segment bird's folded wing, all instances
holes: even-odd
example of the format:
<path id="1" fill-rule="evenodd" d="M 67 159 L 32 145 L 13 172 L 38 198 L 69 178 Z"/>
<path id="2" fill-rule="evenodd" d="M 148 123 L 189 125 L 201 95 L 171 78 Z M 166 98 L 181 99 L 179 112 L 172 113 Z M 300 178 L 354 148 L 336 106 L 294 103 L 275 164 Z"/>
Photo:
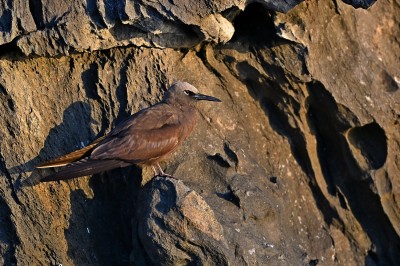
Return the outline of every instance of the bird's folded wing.
<path id="1" fill-rule="evenodd" d="M 148 130 L 160 128 L 169 125 L 176 124 L 178 120 L 177 113 L 173 111 L 169 105 L 161 103 L 148 108 L 144 109 L 138 112 L 131 116 L 127 119 L 116 126 L 109 134 L 110 137 L 115 136 L 121 136 L 131 134 L 135 130 Z"/>
<path id="2" fill-rule="evenodd" d="M 108 135 L 97 139 L 92 143 L 86 147 L 37 166 L 37 168 L 46 168 L 64 166 L 68 165 L 81 159 L 88 156 L 94 159 L 108 160 L 115 159 L 137 163 L 142 161 L 159 157 L 173 150 L 179 143 L 179 139 L 180 129 L 177 114 L 171 111 L 167 105 L 163 104 L 159 104 L 149 108 L 145 109 L 133 115 L 113 129 Z"/>
<path id="3" fill-rule="evenodd" d="M 182 126 L 179 122 L 177 114 L 164 109 L 152 108 L 148 110 L 152 112 L 144 112 L 130 121 L 129 119 L 110 133 L 110 136 L 97 146 L 91 154 L 91 158 L 96 159 L 114 159 L 126 161 L 134 163 L 140 163 L 161 157 L 173 151 L 178 146 L 181 141 L 182 130 Z"/>
<path id="4" fill-rule="evenodd" d="M 47 168 L 64 166 L 76 161 L 84 157 L 89 152 L 100 142 L 105 139 L 106 136 L 103 136 L 97 139 L 87 146 L 83 148 L 70 153 L 62 156 L 50 161 L 41 164 L 35 167 L 38 168 Z"/>
<path id="5" fill-rule="evenodd" d="M 93 150 L 91 158 L 103 160 L 112 159 L 120 160 L 133 163 L 146 163 L 146 161 L 150 161 L 166 155 L 174 150 L 180 144 L 180 128 L 177 126 L 169 126 L 158 129 L 145 131 L 137 130 L 130 135 L 119 138 L 115 138 L 111 139 L 107 142 L 100 145 Z"/>

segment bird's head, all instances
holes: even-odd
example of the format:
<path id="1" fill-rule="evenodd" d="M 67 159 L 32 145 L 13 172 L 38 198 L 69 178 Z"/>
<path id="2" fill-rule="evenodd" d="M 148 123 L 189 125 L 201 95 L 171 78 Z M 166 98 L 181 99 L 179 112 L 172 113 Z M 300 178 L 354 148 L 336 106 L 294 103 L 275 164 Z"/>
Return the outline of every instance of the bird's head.
<path id="1" fill-rule="evenodd" d="M 164 96 L 164 101 L 170 104 L 189 105 L 193 105 L 197 102 L 203 100 L 210 101 L 221 102 L 221 100 L 217 98 L 199 93 L 198 89 L 189 83 L 179 81 L 172 84 Z"/>

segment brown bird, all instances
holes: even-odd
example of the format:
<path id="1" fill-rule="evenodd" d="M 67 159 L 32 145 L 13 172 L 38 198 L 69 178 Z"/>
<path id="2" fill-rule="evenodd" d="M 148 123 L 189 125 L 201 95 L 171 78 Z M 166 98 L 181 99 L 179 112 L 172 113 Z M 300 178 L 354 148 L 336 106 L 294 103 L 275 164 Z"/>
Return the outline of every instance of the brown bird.
<path id="1" fill-rule="evenodd" d="M 41 179 L 42 182 L 71 179 L 77 177 L 90 175 L 115 168 L 128 166 L 133 164 L 140 165 L 148 165 L 152 167 L 154 175 L 169 176 L 163 172 L 158 162 L 160 160 L 172 152 L 189 136 L 197 122 L 197 113 L 195 109 L 196 102 L 203 100 L 221 102 L 218 98 L 200 94 L 196 88 L 187 82 L 175 82 L 167 91 L 164 96 L 162 101 L 152 106 L 142 110 L 132 115 L 103 137 L 99 138 L 86 147 L 37 166 L 37 168 L 66 167 L 58 172 Z M 159 168 L 159 173 L 155 170 L 155 165 Z"/>

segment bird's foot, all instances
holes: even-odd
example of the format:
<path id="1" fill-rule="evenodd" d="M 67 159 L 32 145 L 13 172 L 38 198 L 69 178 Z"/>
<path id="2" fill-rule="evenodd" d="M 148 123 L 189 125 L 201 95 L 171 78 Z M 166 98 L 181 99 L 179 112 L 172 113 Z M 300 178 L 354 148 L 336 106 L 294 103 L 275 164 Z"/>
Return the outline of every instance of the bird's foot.
<path id="1" fill-rule="evenodd" d="M 167 174 L 163 172 L 163 173 L 158 174 L 157 176 L 158 176 L 166 178 L 171 178 L 177 180 L 179 179 L 171 175 Z"/>
<path id="2" fill-rule="evenodd" d="M 170 178 L 178 180 L 177 179 L 177 178 L 171 175 L 167 174 L 162 170 L 161 166 L 157 163 L 157 166 L 159 170 L 159 173 L 157 173 L 156 168 L 155 170 L 154 166 L 152 166 L 155 176 L 158 176 L 166 178 Z"/>

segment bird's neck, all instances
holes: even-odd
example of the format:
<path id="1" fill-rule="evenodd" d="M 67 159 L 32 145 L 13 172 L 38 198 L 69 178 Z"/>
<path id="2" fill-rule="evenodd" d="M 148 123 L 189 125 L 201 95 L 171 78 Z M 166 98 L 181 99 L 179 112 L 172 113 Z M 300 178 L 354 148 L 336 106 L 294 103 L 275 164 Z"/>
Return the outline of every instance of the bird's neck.
<path id="1" fill-rule="evenodd" d="M 174 102 L 167 102 L 168 105 L 169 103 L 169 105 L 174 107 L 180 110 L 185 112 L 186 111 L 195 110 L 195 107 L 194 106 L 190 104 L 182 103 L 176 101 Z"/>

